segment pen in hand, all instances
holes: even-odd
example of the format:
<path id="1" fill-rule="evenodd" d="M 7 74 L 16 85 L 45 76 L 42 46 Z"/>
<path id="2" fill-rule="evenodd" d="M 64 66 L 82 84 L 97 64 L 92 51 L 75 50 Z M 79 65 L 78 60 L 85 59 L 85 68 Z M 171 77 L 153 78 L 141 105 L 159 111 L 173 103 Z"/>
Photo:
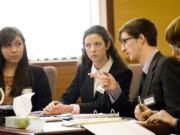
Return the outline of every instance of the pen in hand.
<path id="1" fill-rule="evenodd" d="M 144 111 L 142 104 L 141 98 L 142 97 L 138 96 L 139 107 L 140 111 Z"/>

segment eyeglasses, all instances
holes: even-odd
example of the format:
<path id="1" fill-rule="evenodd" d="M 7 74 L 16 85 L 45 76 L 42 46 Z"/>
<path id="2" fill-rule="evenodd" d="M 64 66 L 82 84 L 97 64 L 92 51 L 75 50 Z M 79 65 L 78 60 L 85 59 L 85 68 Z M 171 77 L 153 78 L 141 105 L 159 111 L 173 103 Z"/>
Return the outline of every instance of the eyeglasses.
<path id="1" fill-rule="evenodd" d="M 180 49 L 180 45 L 173 45 L 169 44 L 170 47 L 176 50 L 179 50 Z"/>
<path id="2" fill-rule="evenodd" d="M 135 37 L 130 37 L 128 38 L 120 39 L 120 42 L 123 44 L 121 45 L 125 45 L 126 44 L 128 40 L 133 39 Z"/>

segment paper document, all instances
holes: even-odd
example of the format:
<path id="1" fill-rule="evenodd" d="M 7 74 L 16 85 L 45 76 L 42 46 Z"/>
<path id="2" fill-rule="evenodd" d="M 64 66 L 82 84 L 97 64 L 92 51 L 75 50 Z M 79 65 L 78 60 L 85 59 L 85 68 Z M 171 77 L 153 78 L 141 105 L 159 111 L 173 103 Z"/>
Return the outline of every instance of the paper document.
<path id="1" fill-rule="evenodd" d="M 86 125 L 82 126 L 87 129 L 94 134 L 99 135 L 112 135 L 110 134 L 117 135 L 121 135 L 119 134 L 126 135 L 155 135 L 154 133 L 143 127 L 134 122 L 128 121 L 122 121 L 120 122 L 103 123 L 94 124 Z"/>
<path id="2" fill-rule="evenodd" d="M 30 131 L 38 132 L 53 131 L 62 131 L 79 130 L 83 128 L 68 127 L 62 126 L 61 126 L 63 122 L 62 121 L 62 120 L 58 118 L 51 116 L 53 117 L 41 117 L 38 119 L 31 119 L 27 128 L 26 129 Z"/>

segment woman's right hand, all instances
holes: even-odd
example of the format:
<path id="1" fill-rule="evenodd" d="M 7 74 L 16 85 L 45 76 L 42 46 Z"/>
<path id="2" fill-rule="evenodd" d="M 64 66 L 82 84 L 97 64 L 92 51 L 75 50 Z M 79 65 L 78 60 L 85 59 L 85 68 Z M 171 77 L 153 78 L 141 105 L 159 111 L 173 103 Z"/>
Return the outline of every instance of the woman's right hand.
<path id="1" fill-rule="evenodd" d="M 65 105 L 58 101 L 51 101 L 53 102 L 49 103 L 50 104 L 46 106 L 43 110 L 43 114 L 46 115 L 57 115 L 63 113 L 67 113 L 67 112 L 71 113 L 73 109 L 74 108 L 70 105 Z"/>

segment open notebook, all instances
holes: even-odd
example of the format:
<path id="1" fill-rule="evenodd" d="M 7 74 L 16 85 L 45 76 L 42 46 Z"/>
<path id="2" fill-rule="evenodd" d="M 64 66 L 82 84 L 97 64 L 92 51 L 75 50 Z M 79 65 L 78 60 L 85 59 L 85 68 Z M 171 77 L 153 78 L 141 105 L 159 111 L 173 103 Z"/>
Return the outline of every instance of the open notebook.
<path id="1" fill-rule="evenodd" d="M 104 113 L 96 113 L 92 114 L 75 114 L 73 115 L 73 119 L 83 119 L 96 118 L 108 118 L 119 117 L 119 113 L 112 113 L 108 114 Z"/>
<path id="2" fill-rule="evenodd" d="M 70 126 L 82 126 L 86 124 L 102 123 L 110 122 L 121 121 L 123 120 L 121 119 L 123 118 L 119 117 L 119 113 L 115 113 L 113 112 L 108 114 L 102 113 L 97 113 L 95 110 L 93 114 L 76 114 L 72 115 L 72 120 L 66 121 L 65 121 L 61 124 L 64 126 L 72 127 Z"/>
<path id="3" fill-rule="evenodd" d="M 118 117 L 114 117 L 110 118 L 106 117 L 107 118 L 89 118 L 85 119 L 87 118 L 84 118 L 80 119 L 82 118 L 75 119 L 68 121 L 64 121 L 62 124 L 62 126 L 73 127 L 79 127 L 89 124 L 105 123 L 111 122 L 115 122 L 122 121 L 122 118 Z"/>

